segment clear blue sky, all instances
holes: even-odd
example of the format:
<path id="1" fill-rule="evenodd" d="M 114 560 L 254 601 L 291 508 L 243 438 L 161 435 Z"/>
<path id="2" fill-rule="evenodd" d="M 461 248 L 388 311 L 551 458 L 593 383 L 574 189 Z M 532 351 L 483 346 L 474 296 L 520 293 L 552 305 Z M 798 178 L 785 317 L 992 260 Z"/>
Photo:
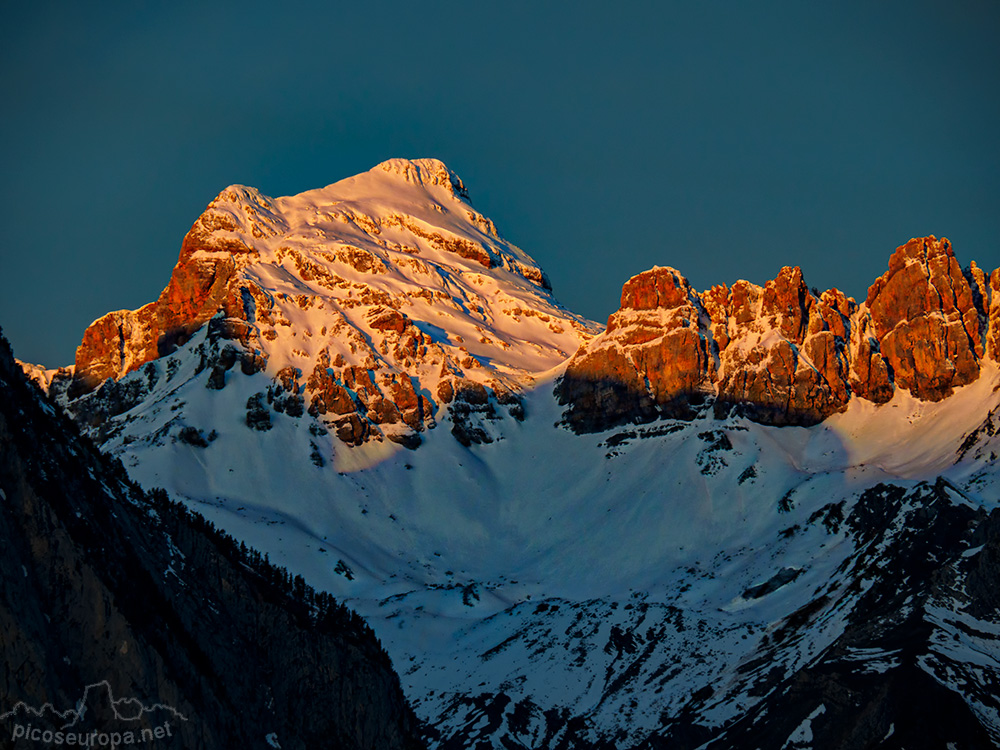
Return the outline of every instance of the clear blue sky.
<path id="1" fill-rule="evenodd" d="M 677 266 L 699 288 L 744 277 L 761 284 L 785 264 L 801 264 L 809 284 L 862 297 L 896 246 L 919 234 L 948 235 L 962 263 L 1000 266 L 1000 10 L 999 2 L 673 3 L 155 2 L 7 3 L 0 32 L 0 224 L 0 323 L 19 357 L 51 366 L 70 363 L 86 324 L 111 309 L 134 308 L 154 299 L 166 284 L 185 232 L 212 198 L 231 182 L 253 185 L 274 197 L 323 186 L 394 156 L 441 158 L 464 178 L 478 207 L 546 269 L 563 304 L 601 322 L 616 307 L 623 281 L 654 264 Z"/>

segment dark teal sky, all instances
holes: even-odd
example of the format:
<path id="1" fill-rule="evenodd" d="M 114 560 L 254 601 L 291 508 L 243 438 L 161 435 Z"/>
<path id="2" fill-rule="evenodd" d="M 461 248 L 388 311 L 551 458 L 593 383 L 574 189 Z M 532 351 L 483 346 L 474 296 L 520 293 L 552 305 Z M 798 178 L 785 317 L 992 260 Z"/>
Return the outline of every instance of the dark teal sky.
<path id="1" fill-rule="evenodd" d="M 1000 2 L 952 2 L 804 3 L 416 3 L 410 2 L 158 3 L 7 3 L 0 32 L 0 226 L 0 323 L 19 357 L 51 366 L 70 363 L 86 324 L 111 309 L 134 308 L 154 299 L 166 284 L 185 232 L 212 198 L 230 183 L 250 184 L 275 197 L 332 183 L 391 157 L 439 157 L 463 177 L 477 206 L 545 268 L 562 303 L 601 322 L 616 307 L 624 280 L 655 264 L 676 266 L 699 288 L 744 277 L 762 284 L 786 264 L 802 265 L 808 283 L 862 297 L 896 246 L 917 235 L 949 236 L 962 263 L 1000 264 Z"/>

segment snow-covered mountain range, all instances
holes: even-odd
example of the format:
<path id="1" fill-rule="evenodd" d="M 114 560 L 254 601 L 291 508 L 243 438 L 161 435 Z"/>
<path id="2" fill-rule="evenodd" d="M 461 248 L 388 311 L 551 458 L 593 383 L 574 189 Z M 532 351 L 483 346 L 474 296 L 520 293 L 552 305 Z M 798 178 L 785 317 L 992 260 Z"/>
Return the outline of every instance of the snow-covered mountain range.
<path id="1" fill-rule="evenodd" d="M 25 367 L 145 487 L 161 486 L 222 528 L 361 612 L 386 646 L 433 746 L 515 748 L 988 746 L 1000 739 L 1000 507 L 995 459 L 1000 446 L 1000 272 L 960 267 L 948 240 L 917 238 L 898 248 L 863 302 L 809 288 L 798 268 L 786 268 L 763 287 L 743 282 L 698 292 L 673 268 L 655 268 L 625 282 L 621 307 L 603 328 L 561 307 L 538 265 L 474 208 L 460 179 L 437 160 L 395 160 L 322 189 L 275 200 L 240 185 L 223 190 L 185 236 L 177 266 L 160 299 L 138 310 L 109 313 L 87 329 L 73 367 L 56 373 Z"/>

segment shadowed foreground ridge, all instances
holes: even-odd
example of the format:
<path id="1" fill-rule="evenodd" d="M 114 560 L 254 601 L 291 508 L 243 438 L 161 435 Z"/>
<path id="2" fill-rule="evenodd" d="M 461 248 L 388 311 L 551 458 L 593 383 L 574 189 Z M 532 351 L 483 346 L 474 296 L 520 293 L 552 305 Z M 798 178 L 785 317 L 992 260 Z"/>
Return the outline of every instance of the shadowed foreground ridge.
<path id="1" fill-rule="evenodd" d="M 997 359 L 1000 326 L 1000 268 L 988 276 L 974 263 L 962 270 L 947 239 L 928 237 L 911 240 L 892 254 L 887 272 L 873 283 L 861 305 L 834 288 L 821 293 L 807 286 L 799 267 L 786 267 L 763 287 L 744 281 L 718 286 L 698 294 L 675 269 L 657 267 L 631 278 L 623 288 L 620 309 L 610 316 L 605 333 L 585 345 L 571 360 L 557 391 L 569 425 L 578 432 L 599 431 L 618 424 L 649 421 L 661 417 L 690 419 L 703 407 L 714 404 L 715 416 L 722 417 L 734 410 L 762 424 L 809 426 L 845 409 L 852 397 L 885 404 L 899 387 L 926 401 L 939 401 L 978 378 L 984 358 Z"/>
<path id="2" fill-rule="evenodd" d="M 19 701 L 37 709 L 48 703 L 61 712 L 74 707 L 88 686 L 107 680 L 114 696 L 167 706 L 187 718 L 176 725 L 170 747 L 199 748 L 267 747 L 269 737 L 283 748 L 418 748 L 417 725 L 387 656 L 367 626 L 355 614 L 269 563 L 156 491 L 146 494 L 128 479 L 120 463 L 101 454 L 29 384 L 14 361 L 7 341 L 0 336 L 0 563 L 3 585 L 0 590 L 1 714 L 13 711 Z M 18 716 L 11 715 L 0 729 L 6 748 Z"/>

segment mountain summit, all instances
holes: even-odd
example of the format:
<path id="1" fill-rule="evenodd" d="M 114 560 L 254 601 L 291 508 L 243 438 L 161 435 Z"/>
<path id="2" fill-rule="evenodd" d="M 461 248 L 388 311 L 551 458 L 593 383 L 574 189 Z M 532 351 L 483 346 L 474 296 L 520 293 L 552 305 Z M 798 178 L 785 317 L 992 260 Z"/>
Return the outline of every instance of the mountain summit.
<path id="1" fill-rule="evenodd" d="M 787 267 L 762 287 L 742 280 L 697 293 L 677 269 L 657 267 L 633 277 L 623 287 L 620 309 L 610 316 L 605 330 L 558 305 L 543 270 L 523 251 L 500 237 L 494 223 L 473 208 L 463 181 L 437 159 L 391 159 L 365 173 L 301 195 L 272 199 L 249 187 L 234 184 L 216 196 L 185 237 L 171 279 L 158 300 L 135 311 L 110 312 L 89 326 L 78 349 L 68 396 L 73 400 L 177 350 L 208 322 L 214 339 L 234 342 L 203 353 L 203 367 L 212 366 L 209 388 L 222 389 L 236 361 L 246 375 L 265 370 L 280 383 L 293 414 L 307 406 L 341 441 L 354 446 L 387 439 L 413 448 L 446 410 L 462 444 L 493 440 L 488 425 L 500 410 L 523 415 L 522 393 L 553 367 L 563 370 L 557 390 L 567 424 L 579 432 L 663 417 L 691 418 L 707 404 L 721 418 L 734 409 L 765 425 L 812 425 L 844 410 L 854 397 L 885 404 L 899 387 L 924 400 L 939 401 L 978 377 L 983 361 L 1000 357 L 1000 269 L 987 276 L 974 262 L 963 272 L 947 239 L 916 238 L 899 247 L 861 304 L 837 290 L 810 290 L 799 267 Z M 53 373 L 32 373 L 46 387 Z"/>
<path id="2" fill-rule="evenodd" d="M 295 196 L 273 199 L 239 184 L 224 189 L 209 205 L 185 237 L 171 279 L 158 300 L 135 311 L 111 312 L 90 325 L 77 352 L 71 397 L 77 397 L 174 351 L 210 320 L 220 335 L 242 346 L 216 363 L 211 387 L 224 388 L 228 368 L 239 358 L 243 372 L 278 372 L 289 395 L 306 395 L 311 411 L 324 416 L 342 440 L 353 445 L 386 437 L 412 446 L 423 429 L 434 424 L 436 407 L 457 401 L 480 410 L 491 402 L 517 409 L 519 391 L 533 384 L 536 374 L 560 364 L 599 329 L 557 304 L 545 274 L 525 252 L 500 237 L 492 221 L 473 208 L 461 179 L 436 159 L 391 159 L 358 176 Z M 463 430 L 464 440 L 487 439 L 480 428 Z"/>
<path id="3" fill-rule="evenodd" d="M 948 240 L 918 237 L 897 248 L 863 301 L 808 286 L 799 267 L 786 267 L 764 286 L 742 281 L 697 292 L 677 269 L 657 266 L 628 280 L 604 331 L 558 305 L 540 268 L 472 207 L 463 182 L 437 160 L 392 160 L 358 176 L 298 196 L 272 199 L 241 185 L 223 190 L 187 234 L 170 282 L 156 303 L 100 318 L 87 331 L 72 375 L 34 372 L 97 443 L 120 458 L 134 481 L 157 487 L 363 616 L 386 645 L 433 747 L 740 749 L 744 748 L 983 747 L 1000 742 L 1000 601 L 992 584 L 1000 567 L 1000 474 L 1000 272 L 961 267 Z"/>

